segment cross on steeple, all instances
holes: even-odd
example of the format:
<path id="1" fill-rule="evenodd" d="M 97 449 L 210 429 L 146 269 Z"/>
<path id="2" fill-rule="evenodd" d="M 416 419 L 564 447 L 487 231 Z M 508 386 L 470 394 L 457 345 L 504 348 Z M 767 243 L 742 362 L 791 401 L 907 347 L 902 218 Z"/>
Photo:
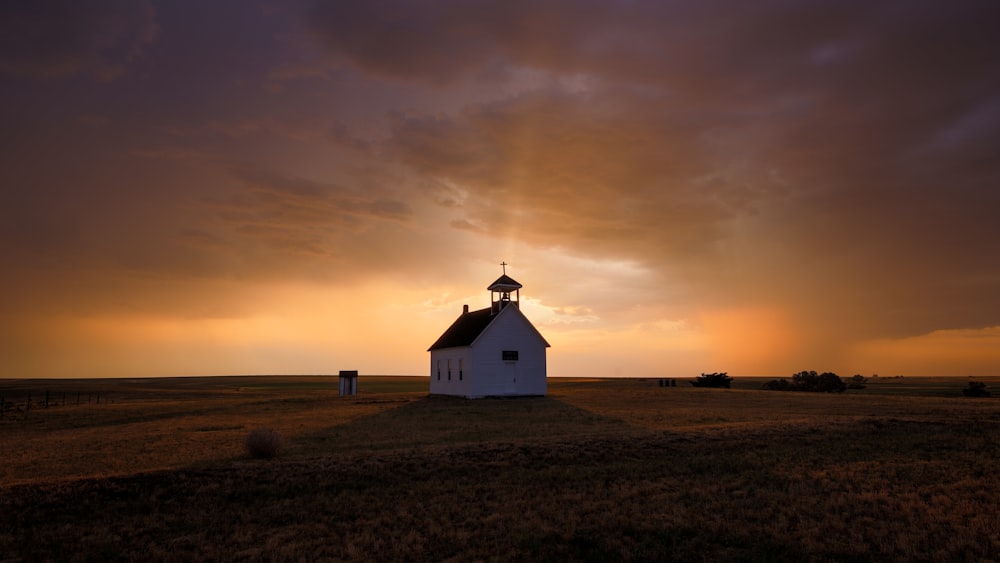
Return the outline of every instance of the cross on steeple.
<path id="1" fill-rule="evenodd" d="M 504 261 L 500 263 L 503 269 L 503 274 L 506 275 L 506 265 L 509 265 Z"/>

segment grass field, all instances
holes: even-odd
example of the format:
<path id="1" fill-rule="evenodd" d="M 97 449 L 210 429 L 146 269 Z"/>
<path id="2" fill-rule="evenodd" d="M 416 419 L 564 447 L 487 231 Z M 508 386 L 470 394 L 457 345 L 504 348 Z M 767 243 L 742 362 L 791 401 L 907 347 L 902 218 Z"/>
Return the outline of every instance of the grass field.
<path id="1" fill-rule="evenodd" d="M 0 561 L 37 560 L 498 560 L 750 560 L 978 560 L 1000 559 L 1000 399 L 962 398 L 963 378 L 883 379 L 863 390 L 836 395 L 759 391 L 763 379 L 737 378 L 731 390 L 658 387 L 655 380 L 550 379 L 550 395 L 542 398 L 467 400 L 427 396 L 427 379 L 361 376 L 359 396 L 338 398 L 335 379 L 303 376 L 106 380 L 0 381 L 0 395 L 17 406 L 30 392 L 35 403 L 49 390 L 50 406 L 8 411 L 0 423 Z M 249 459 L 242 447 L 247 433 L 265 426 L 283 435 L 286 449 L 272 460 Z"/>

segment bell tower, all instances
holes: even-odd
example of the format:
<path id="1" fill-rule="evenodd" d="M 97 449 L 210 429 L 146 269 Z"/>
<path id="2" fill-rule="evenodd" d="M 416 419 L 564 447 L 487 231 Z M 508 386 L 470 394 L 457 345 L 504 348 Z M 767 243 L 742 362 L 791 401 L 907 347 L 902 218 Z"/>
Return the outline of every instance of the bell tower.
<path id="1" fill-rule="evenodd" d="M 515 307 L 519 307 L 519 291 L 523 286 L 518 282 L 512 278 L 506 275 L 507 262 L 502 262 L 503 275 L 496 280 L 487 288 L 491 293 L 491 314 L 495 315 L 500 312 L 503 308 L 513 303 Z M 511 298 L 511 293 L 514 293 L 514 299 Z"/>

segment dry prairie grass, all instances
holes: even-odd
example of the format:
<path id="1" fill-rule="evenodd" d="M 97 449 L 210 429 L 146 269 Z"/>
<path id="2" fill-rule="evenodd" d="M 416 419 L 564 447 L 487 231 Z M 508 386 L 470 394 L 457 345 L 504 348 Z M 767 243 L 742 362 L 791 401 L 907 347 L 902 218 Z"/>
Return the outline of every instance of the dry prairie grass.
<path id="1" fill-rule="evenodd" d="M 820 397 L 738 390 L 660 389 L 635 381 L 552 381 L 550 398 L 466 401 L 387 391 L 351 398 L 303 397 L 296 391 L 272 391 L 241 406 L 219 398 L 229 415 L 211 419 L 212 401 L 192 401 L 193 419 L 180 415 L 114 426 L 125 436 L 122 447 L 132 448 L 158 421 L 161 433 L 186 435 L 169 446 L 194 448 L 195 462 L 180 466 L 180 455 L 167 456 L 167 464 L 107 478 L 100 463 L 94 478 L 29 481 L 0 490 L 0 559 L 53 560 L 518 560 L 855 560 L 996 560 L 1000 551 L 1000 475 L 994 470 L 1000 458 L 1000 401 L 850 396 Z M 293 419 L 288 453 L 275 461 L 252 460 L 226 449 L 210 456 L 202 440 L 215 444 L 214 430 L 192 432 L 197 427 L 259 424 Z M 239 449 L 246 428 L 239 429 L 229 447 Z"/>
<path id="2" fill-rule="evenodd" d="M 184 467 L 244 456 L 244 438 L 252 428 L 270 427 L 292 441 L 286 453 L 294 456 L 303 445 L 295 439 L 389 409 L 422 397 L 420 393 L 402 393 L 376 401 L 355 397 L 338 397 L 335 380 L 322 386 L 312 378 L 224 378 L 180 378 L 168 380 L 100 381 L 46 381 L 50 387 L 82 388 L 115 399 L 115 403 L 71 405 L 46 409 L 36 407 L 24 416 L 0 420 L 0 449 L 4 457 L 0 469 L 0 483 L 11 484 L 70 478 L 122 475 L 151 470 Z"/>

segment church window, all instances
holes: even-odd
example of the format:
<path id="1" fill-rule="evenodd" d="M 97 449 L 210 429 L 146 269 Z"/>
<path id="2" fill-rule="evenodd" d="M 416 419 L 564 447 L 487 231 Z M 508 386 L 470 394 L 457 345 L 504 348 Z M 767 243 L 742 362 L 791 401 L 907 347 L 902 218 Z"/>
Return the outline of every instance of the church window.
<path id="1" fill-rule="evenodd" d="M 441 362 L 439 358 L 437 361 L 437 379 L 440 380 L 441 378 Z"/>
<path id="2" fill-rule="evenodd" d="M 463 380 L 463 359 L 459 358 L 458 362 L 459 378 L 460 381 Z"/>
<path id="3" fill-rule="evenodd" d="M 449 382 L 452 378 L 451 361 L 450 357 L 447 361 L 447 372 Z"/>
<path id="4" fill-rule="evenodd" d="M 518 361 L 518 351 L 514 350 L 502 350 L 502 361 Z"/>

